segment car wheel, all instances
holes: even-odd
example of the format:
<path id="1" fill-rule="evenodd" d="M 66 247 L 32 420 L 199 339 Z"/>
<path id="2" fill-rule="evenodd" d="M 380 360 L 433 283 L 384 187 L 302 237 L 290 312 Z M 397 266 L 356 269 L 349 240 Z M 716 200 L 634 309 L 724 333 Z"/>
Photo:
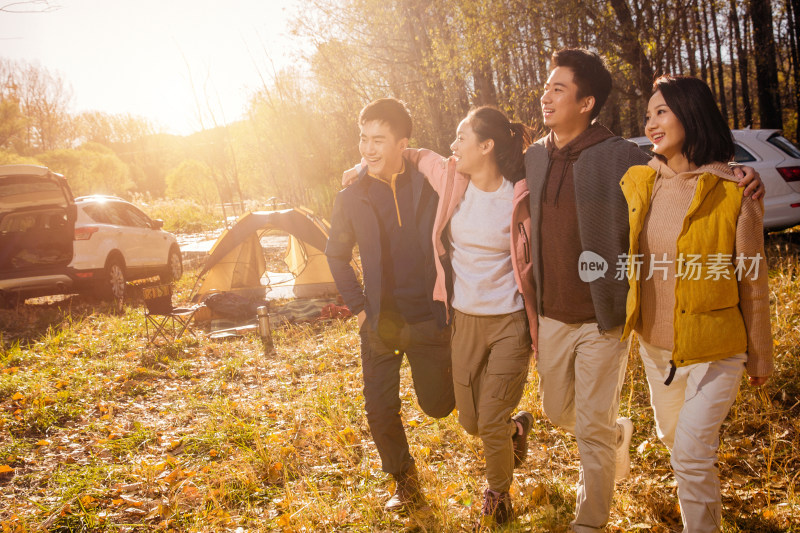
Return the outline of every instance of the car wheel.
<path id="1" fill-rule="evenodd" d="M 162 281 L 169 283 L 180 279 L 183 273 L 182 258 L 180 251 L 175 247 L 170 249 L 164 273 L 161 277 Z"/>
<path id="2" fill-rule="evenodd" d="M 111 299 L 120 302 L 123 300 L 126 284 L 124 263 L 120 257 L 112 257 L 107 260 L 103 275 L 98 287 L 98 295 L 104 299 Z"/>

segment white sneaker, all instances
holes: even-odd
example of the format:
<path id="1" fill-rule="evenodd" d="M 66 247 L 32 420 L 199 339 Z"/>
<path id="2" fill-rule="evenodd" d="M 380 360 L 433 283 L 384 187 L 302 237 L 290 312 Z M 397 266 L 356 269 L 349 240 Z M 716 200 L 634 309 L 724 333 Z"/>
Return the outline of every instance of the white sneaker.
<path id="1" fill-rule="evenodd" d="M 618 446 L 616 451 L 615 470 L 615 480 L 621 480 L 627 478 L 630 474 L 631 469 L 630 448 L 630 444 L 633 432 L 633 425 L 630 418 L 622 417 L 616 420 L 617 425 L 621 426 L 623 437 L 622 441 Z"/>

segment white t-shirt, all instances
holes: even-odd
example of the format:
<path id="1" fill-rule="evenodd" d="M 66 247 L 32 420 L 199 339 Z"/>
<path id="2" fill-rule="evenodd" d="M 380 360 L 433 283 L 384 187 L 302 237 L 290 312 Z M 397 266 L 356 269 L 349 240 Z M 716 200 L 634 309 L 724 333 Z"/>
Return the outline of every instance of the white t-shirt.
<path id="1" fill-rule="evenodd" d="M 470 183 L 461 202 L 455 211 L 450 222 L 449 233 L 454 283 L 452 307 L 464 313 L 474 315 L 492 315 L 507 314 L 524 308 L 523 300 L 516 283 L 513 270 L 510 247 L 510 227 L 513 204 L 513 184 L 504 178 L 500 187 L 495 191 L 489 192 L 483 191 Z"/>

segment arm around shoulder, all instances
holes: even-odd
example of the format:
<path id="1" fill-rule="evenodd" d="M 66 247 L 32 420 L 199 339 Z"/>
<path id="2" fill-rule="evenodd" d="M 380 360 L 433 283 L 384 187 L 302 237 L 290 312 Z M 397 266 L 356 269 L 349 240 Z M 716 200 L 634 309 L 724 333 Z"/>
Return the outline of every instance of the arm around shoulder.
<path id="1" fill-rule="evenodd" d="M 404 150 L 404 156 L 412 162 L 416 164 L 418 169 L 426 178 L 437 193 L 441 194 L 447 182 L 448 175 L 455 175 L 455 160 L 452 158 L 445 158 L 432 150 L 426 149 L 409 149 Z"/>

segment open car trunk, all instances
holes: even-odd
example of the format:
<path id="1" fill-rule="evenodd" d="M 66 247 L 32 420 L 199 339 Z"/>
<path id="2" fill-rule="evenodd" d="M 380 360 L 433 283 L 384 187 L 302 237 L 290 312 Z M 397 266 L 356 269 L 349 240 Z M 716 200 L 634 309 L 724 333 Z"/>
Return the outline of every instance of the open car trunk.
<path id="1" fill-rule="evenodd" d="M 54 173 L 43 167 L 28 165 L 8 165 L 0 168 L 0 291 L 24 293 L 30 295 L 54 293 L 70 284 L 68 267 L 73 255 L 73 244 L 76 209 L 71 191 L 64 177 Z"/>

